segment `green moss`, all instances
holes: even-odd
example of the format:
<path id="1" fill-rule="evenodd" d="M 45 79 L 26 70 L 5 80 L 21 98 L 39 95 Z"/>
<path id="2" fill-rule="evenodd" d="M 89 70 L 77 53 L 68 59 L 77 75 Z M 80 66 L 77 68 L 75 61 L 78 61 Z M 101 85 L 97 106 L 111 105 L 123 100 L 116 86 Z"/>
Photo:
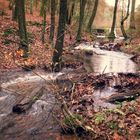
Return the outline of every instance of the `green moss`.
<path id="1" fill-rule="evenodd" d="M 121 109 L 117 108 L 115 109 L 110 109 L 106 110 L 106 112 L 115 113 L 120 115 L 125 116 L 125 114 Z"/>
<path id="2" fill-rule="evenodd" d="M 64 122 L 64 124 L 70 127 L 77 127 L 77 125 L 75 121 L 76 119 L 83 122 L 83 120 L 82 116 L 76 114 L 76 115 L 66 117 L 63 122 Z"/>
<path id="3" fill-rule="evenodd" d="M 105 113 L 97 113 L 95 117 L 95 124 L 97 124 L 97 125 L 104 122 L 106 118 L 106 117 Z"/>
<path id="4" fill-rule="evenodd" d="M 7 28 L 4 32 L 3 36 L 6 37 L 7 37 L 15 32 L 14 31 L 12 28 Z"/>
<path id="5" fill-rule="evenodd" d="M 107 123 L 107 125 L 110 129 L 115 130 L 118 128 L 118 124 L 115 122 L 111 121 Z"/>
<path id="6" fill-rule="evenodd" d="M 6 39 L 3 41 L 4 45 L 8 45 L 12 42 L 11 41 Z"/>

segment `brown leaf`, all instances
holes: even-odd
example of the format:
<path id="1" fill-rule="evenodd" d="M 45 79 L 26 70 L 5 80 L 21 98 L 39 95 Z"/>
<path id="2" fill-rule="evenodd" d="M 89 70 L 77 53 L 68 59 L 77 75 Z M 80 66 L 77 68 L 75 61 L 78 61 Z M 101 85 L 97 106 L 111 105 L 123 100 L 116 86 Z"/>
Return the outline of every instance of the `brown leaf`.
<path id="1" fill-rule="evenodd" d="M 122 140 L 121 136 L 116 132 L 115 132 L 113 136 L 113 140 Z"/>

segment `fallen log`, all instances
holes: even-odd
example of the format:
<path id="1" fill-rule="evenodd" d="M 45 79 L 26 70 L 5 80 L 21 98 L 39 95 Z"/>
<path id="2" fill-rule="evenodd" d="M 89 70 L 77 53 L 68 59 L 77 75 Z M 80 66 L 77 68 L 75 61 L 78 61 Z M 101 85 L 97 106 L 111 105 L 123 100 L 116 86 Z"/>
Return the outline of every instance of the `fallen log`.
<path id="1" fill-rule="evenodd" d="M 43 88 L 44 87 L 40 86 L 36 88 L 27 96 L 19 103 L 14 106 L 13 107 L 12 112 L 15 113 L 20 114 L 26 112 L 30 107 L 31 109 L 31 106 L 35 103 L 37 99 L 43 95 Z"/>
<path id="2" fill-rule="evenodd" d="M 130 101 L 135 99 L 140 96 L 140 89 L 135 89 L 137 90 L 129 90 L 124 93 L 117 93 L 112 95 L 105 99 L 106 102 L 114 103 L 126 101 Z"/>

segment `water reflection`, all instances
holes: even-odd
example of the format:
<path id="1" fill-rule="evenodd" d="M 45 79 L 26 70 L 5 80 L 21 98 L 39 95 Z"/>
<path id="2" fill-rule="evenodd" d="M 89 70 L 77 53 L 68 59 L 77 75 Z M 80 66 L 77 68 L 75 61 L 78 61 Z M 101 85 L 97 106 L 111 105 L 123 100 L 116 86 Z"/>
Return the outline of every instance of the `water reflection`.
<path id="1" fill-rule="evenodd" d="M 97 72 L 102 73 L 105 68 L 105 73 L 113 72 L 117 73 L 118 72 L 136 72 L 136 64 L 128 58 L 130 58 L 131 57 L 125 54 L 120 52 L 104 51 L 106 53 L 102 55 L 93 55 L 92 59 L 93 69 L 94 67 L 94 72 Z"/>
<path id="2" fill-rule="evenodd" d="M 80 44 L 80 45 L 76 47 L 76 49 L 87 50 L 87 51 L 92 50 L 94 52 L 92 57 L 91 55 L 90 58 L 87 58 L 92 60 L 87 62 L 91 62 L 90 66 L 91 64 L 92 68 L 93 66 L 94 72 L 101 73 L 104 71 L 105 73 L 109 73 L 111 72 L 115 73 L 122 72 L 136 72 L 136 64 L 130 59 L 132 56 L 121 52 L 109 51 L 105 50 L 101 50 L 98 46 L 98 45 L 94 48 L 93 49 L 93 45 L 89 44 Z M 89 65 L 88 63 L 87 65 Z"/>

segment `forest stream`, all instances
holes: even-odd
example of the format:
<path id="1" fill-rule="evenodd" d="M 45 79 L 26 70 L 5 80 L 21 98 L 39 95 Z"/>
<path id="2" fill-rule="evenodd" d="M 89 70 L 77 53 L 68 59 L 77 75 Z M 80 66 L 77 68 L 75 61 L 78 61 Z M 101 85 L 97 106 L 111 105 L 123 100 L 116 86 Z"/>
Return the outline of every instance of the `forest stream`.
<path id="1" fill-rule="evenodd" d="M 59 73 L 53 74 L 55 73 L 46 73 L 42 71 L 36 71 L 34 72 L 15 72 L 17 73 L 11 72 L 6 78 L 3 74 L 4 79 L 2 85 L 2 90 L 0 93 L 0 131 L 1 133 L 0 140 L 2 136 L 4 139 L 11 140 L 15 138 L 15 135 L 17 140 L 20 139 L 33 139 L 37 140 L 45 138 L 48 140 L 76 140 L 77 138 L 73 136 L 67 136 L 59 134 L 59 126 L 57 120 L 54 116 L 60 117 L 60 114 L 57 112 L 60 112 L 59 103 L 56 99 L 53 93 L 53 89 L 51 89 L 51 83 L 56 80 L 60 76 L 64 74 L 63 71 Z M 89 56 L 90 58 L 90 63 L 92 63 L 92 67 L 93 71 L 97 74 L 103 74 L 108 73 L 108 75 L 117 75 L 117 73 L 135 73 L 137 70 L 137 66 L 130 58 L 133 56 L 117 51 L 111 51 L 99 49 L 97 45 L 94 47 L 88 43 L 84 43 L 76 47 L 76 49 L 84 49 L 93 51 L 93 55 Z M 115 89 L 111 87 L 115 84 L 115 80 L 111 85 L 101 90 L 99 89 L 94 91 L 93 97 L 94 101 L 94 106 L 95 110 L 106 107 L 107 108 L 115 108 L 116 104 L 106 102 L 102 99 L 110 96 L 117 93 Z M 43 94 L 38 97 L 33 105 L 29 108 L 27 112 L 22 114 L 16 114 L 12 113 L 13 109 L 13 106 L 21 102 L 26 103 L 30 97 L 30 95 L 33 91 L 37 92 L 42 89 Z M 85 69 L 89 66 L 84 61 Z"/>

